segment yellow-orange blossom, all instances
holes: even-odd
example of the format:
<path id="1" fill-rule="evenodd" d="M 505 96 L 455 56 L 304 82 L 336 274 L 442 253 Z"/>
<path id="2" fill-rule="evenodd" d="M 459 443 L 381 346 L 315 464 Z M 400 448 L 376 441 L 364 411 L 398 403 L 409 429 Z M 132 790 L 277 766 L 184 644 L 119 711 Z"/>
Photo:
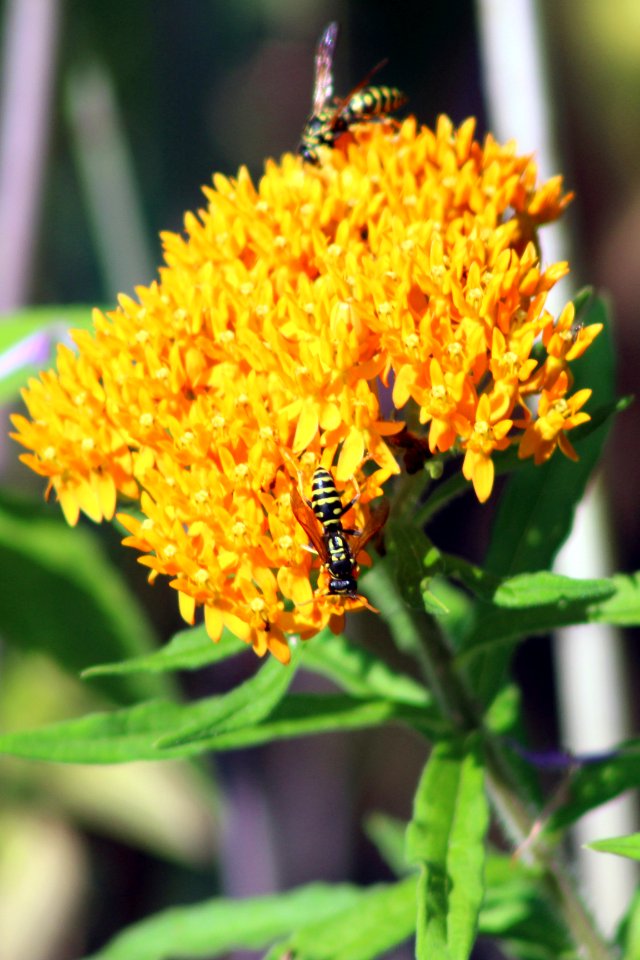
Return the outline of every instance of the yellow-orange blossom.
<path id="1" fill-rule="evenodd" d="M 145 518 L 119 514 L 152 577 L 165 573 L 179 593 L 182 616 L 192 622 L 196 605 L 203 605 L 208 633 L 216 640 L 225 626 L 256 649 L 288 662 L 287 633 L 309 636 L 359 601 L 312 599 L 305 535 L 293 517 L 288 496 L 299 472 L 306 482 L 319 463 L 332 469 L 340 487 L 356 475 L 363 491 L 355 522 L 364 523 L 369 502 L 399 467 L 388 443 L 407 417 L 424 427 L 431 452 L 460 451 L 464 474 L 484 502 L 493 484 L 492 452 L 517 443 L 521 454 L 543 462 L 557 446 L 572 457 L 567 431 L 589 418 L 581 409 L 590 391 L 568 396 L 572 380 L 568 364 L 587 347 L 600 328 L 574 329 L 571 304 L 556 321 L 545 309 L 546 292 L 568 271 L 564 262 L 542 268 L 536 242 L 536 227 L 559 216 L 568 202 L 559 177 L 538 186 L 534 161 L 487 137 L 483 145 L 474 140 L 472 119 L 457 130 L 442 116 L 434 132 L 407 121 L 358 127 L 314 167 L 291 155 L 270 163 L 256 188 L 243 168 L 235 181 L 216 175 L 206 209 L 185 217 L 186 236 L 164 235 L 165 259 L 158 281 L 136 290 L 137 300 L 122 296 L 115 311 L 94 314 L 94 332 L 75 331 L 76 353 L 61 345 L 56 368 L 31 381 L 23 396 L 32 419 L 15 416 L 16 439 L 28 449 L 23 461 L 50 481 L 70 524 L 82 511 L 95 520 L 113 517 L 117 497 L 134 499 Z M 547 350 L 543 363 L 530 357 L 538 336 Z M 525 403 L 530 395 L 539 395 L 537 419 Z M 369 477 L 361 472 L 366 457 L 376 465 Z"/>

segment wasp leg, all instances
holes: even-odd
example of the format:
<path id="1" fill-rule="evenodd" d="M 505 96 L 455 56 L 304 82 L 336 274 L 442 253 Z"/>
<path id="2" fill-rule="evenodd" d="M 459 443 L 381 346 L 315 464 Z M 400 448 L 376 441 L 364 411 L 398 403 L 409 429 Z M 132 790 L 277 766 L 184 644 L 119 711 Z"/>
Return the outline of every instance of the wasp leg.
<path id="1" fill-rule="evenodd" d="M 344 516 L 360 499 L 361 493 L 357 479 L 353 476 L 352 480 L 355 490 L 355 494 L 351 500 L 347 504 L 343 506 L 341 510 L 340 517 Z M 347 534 L 352 534 L 352 531 L 348 530 L 343 531 Z"/>
<path id="2" fill-rule="evenodd" d="M 343 534 L 350 536 L 358 537 L 362 535 L 362 531 L 358 529 L 354 528 L 349 528 L 347 529 L 343 529 Z"/>

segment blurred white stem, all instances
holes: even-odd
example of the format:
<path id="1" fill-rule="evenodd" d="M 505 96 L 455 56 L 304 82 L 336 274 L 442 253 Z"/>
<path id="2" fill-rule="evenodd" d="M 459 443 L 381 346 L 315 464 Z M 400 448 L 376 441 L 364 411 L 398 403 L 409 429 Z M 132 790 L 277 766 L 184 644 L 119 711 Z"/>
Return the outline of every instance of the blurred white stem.
<path id="1" fill-rule="evenodd" d="M 477 0 L 481 53 L 490 127 L 499 140 L 516 139 L 519 152 L 535 153 L 541 177 L 547 177 L 561 170 L 555 140 L 552 101 L 548 94 L 548 77 L 535 0 Z M 593 625 L 558 631 L 555 650 L 563 744 L 576 753 L 592 752 L 613 746 L 628 734 L 628 700 L 624 682 L 623 652 L 619 633 L 606 626 Z M 580 506 L 572 534 L 557 561 L 556 569 L 574 577 L 600 577 L 611 572 L 603 491 L 597 486 Z M 634 889 L 635 865 L 619 857 L 604 857 L 578 848 L 578 865 L 586 895 L 604 931 L 610 933 L 626 908 Z M 632 832 L 635 827 L 635 808 L 625 797 L 595 812 L 594 818 L 581 818 L 574 835 L 579 845 L 592 839 Z M 546 263 L 569 258 L 569 239 L 561 222 L 544 228 L 542 240 Z M 568 297 L 566 291 L 548 304 L 556 311 Z"/>

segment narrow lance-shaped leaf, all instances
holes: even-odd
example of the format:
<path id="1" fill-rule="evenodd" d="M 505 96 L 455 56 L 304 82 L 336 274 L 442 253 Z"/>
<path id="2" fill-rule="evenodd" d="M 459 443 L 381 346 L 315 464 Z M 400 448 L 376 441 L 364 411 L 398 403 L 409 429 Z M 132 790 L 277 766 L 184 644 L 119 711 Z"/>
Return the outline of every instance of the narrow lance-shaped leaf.
<path id="1" fill-rule="evenodd" d="M 223 696 L 209 701 L 209 709 L 203 709 L 197 720 L 161 737 L 157 744 L 160 748 L 178 746 L 194 741 L 206 739 L 224 732 L 257 725 L 267 716 L 284 696 L 293 678 L 298 660 L 298 650 L 293 650 L 291 664 L 284 666 L 272 657 L 262 666 L 255 675 Z"/>
<path id="2" fill-rule="evenodd" d="M 428 705 L 432 699 L 426 688 L 409 676 L 392 669 L 377 657 L 350 642 L 343 636 L 337 636 L 327 629 L 305 643 L 301 651 L 301 665 L 307 670 L 330 678 L 349 694 L 369 699 L 380 696 L 400 702 Z M 242 653 L 247 650 L 247 645 L 225 631 L 219 643 L 212 643 L 203 625 L 179 632 L 166 644 L 149 654 L 118 662 L 93 666 L 83 671 L 83 677 L 143 672 L 166 672 L 197 669 Z"/>
<path id="3" fill-rule="evenodd" d="M 545 897 L 541 866 L 528 865 L 508 854 L 488 853 L 485 870 L 486 892 L 479 919 L 479 933 L 498 940 L 506 955 L 521 960 L 555 960 L 573 957 L 575 952 L 569 932 L 555 909 L 555 905 Z"/>
<path id="4" fill-rule="evenodd" d="M 632 835 L 621 836 L 599 840 L 586 844 L 587 848 L 600 852 L 612 854 L 635 860 L 640 860 L 640 833 L 630 834 Z"/>
<path id="5" fill-rule="evenodd" d="M 179 729 L 206 723 L 220 698 L 212 698 L 185 705 L 164 701 L 152 701 L 108 713 L 98 713 L 32 730 L 0 735 L 0 752 L 25 758 L 73 763 L 114 763 L 139 760 L 187 757 L 209 752 L 244 748 L 282 739 L 341 730 L 375 727 L 393 721 L 402 721 L 433 736 L 441 736 L 444 724 L 422 707 L 393 703 L 387 700 L 362 700 L 340 695 L 289 695 L 283 699 L 261 723 L 236 729 L 212 732 L 209 736 L 161 748 L 157 744 L 164 737 L 170 739 Z"/>
<path id="6" fill-rule="evenodd" d="M 640 625 L 640 573 L 622 574 L 596 580 L 575 580 L 546 573 L 515 577 L 504 582 L 506 586 L 516 581 L 525 584 L 528 579 L 531 585 L 522 592 L 502 595 L 503 605 L 487 605 L 464 641 L 464 658 L 486 652 L 490 653 L 502 645 L 513 642 L 525 636 L 541 635 L 559 627 L 583 623 L 605 623 L 623 626 Z M 540 605 L 526 606 L 527 602 L 532 603 L 538 583 L 543 581 L 547 584 L 539 595 Z"/>
<path id="7" fill-rule="evenodd" d="M 593 579 L 579 579 L 543 570 L 509 577 L 501 577 L 490 573 L 460 557 L 439 553 L 442 573 L 458 580 L 474 595 L 486 603 L 509 609 L 519 609 L 542 604 L 564 604 L 568 601 L 602 599 L 611 595 L 615 588 L 607 578 Z"/>
<path id="8" fill-rule="evenodd" d="M 192 905 L 176 907 L 157 914 L 131 926 L 118 935 L 106 946 L 84 960 L 169 960 L 176 957 L 208 958 L 237 949 L 265 950 L 275 939 L 281 939 L 305 924 L 314 921 L 324 921 L 361 900 L 363 891 L 351 886 L 315 884 L 277 895 L 235 900 L 213 899 Z"/>
<path id="9" fill-rule="evenodd" d="M 550 833 L 565 829 L 585 813 L 607 802 L 627 790 L 637 788 L 640 778 L 640 740 L 626 742 L 620 749 L 600 758 L 577 758 L 576 762 L 580 764 L 579 768 L 571 777 L 568 801 L 553 814 L 546 826 Z"/>
<path id="10" fill-rule="evenodd" d="M 411 937 L 415 930 L 415 880 L 413 877 L 391 885 L 381 885 L 368 888 L 357 902 L 326 920 L 319 919 L 304 926 L 289 939 L 272 950 L 267 960 L 280 960 L 286 952 L 290 952 L 298 960 L 373 960 Z"/>
<path id="11" fill-rule="evenodd" d="M 432 704 L 432 697 L 428 690 L 412 677 L 391 668 L 379 658 L 361 647 L 355 645 L 343 636 L 335 636 L 331 631 L 327 630 L 305 643 L 303 651 L 301 665 L 306 669 L 329 677 L 351 695 L 368 698 L 377 696 L 400 702 L 426 706 Z"/>
<path id="12" fill-rule="evenodd" d="M 467 738 L 440 742 L 435 746 L 424 771 L 415 797 L 413 818 L 407 830 L 407 859 L 421 867 L 418 883 L 417 960 L 467 960 L 473 947 L 483 895 L 483 872 L 485 856 L 485 838 L 489 817 L 484 785 L 484 773 L 479 738 L 474 734 Z"/>
<path id="13" fill-rule="evenodd" d="M 405 876 L 409 871 L 406 858 L 405 843 L 407 824 L 383 813 L 372 813 L 366 820 L 364 826 L 366 835 L 376 848 L 380 856 L 396 876 Z"/>
<path id="14" fill-rule="evenodd" d="M 633 960 L 640 956 L 640 890 L 637 888 L 625 917 L 619 927 L 616 940 L 621 952 L 620 951 L 621 960 Z"/>
<path id="15" fill-rule="evenodd" d="M 97 676 L 140 673 L 161 673 L 197 669 L 229 658 L 248 650 L 247 645 L 225 630 L 220 640 L 215 644 L 207 634 L 203 624 L 180 631 L 167 643 L 148 654 L 120 661 L 95 665 L 84 670 L 82 676 L 86 678 Z"/>

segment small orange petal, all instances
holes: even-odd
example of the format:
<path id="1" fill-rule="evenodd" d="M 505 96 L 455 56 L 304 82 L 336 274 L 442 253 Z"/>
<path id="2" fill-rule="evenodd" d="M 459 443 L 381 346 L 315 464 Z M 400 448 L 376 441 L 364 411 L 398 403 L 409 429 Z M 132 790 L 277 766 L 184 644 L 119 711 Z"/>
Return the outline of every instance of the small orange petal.
<path id="1" fill-rule="evenodd" d="M 182 591 L 178 591 L 178 596 L 179 610 L 182 617 L 185 622 L 192 625 L 195 619 L 195 599 Z"/>
<path id="2" fill-rule="evenodd" d="M 107 473 L 103 473 L 96 477 L 96 483 L 98 496 L 103 516 L 105 520 L 112 520 L 116 507 L 116 498 L 117 494 L 115 482 L 111 474 Z"/>
<path id="3" fill-rule="evenodd" d="M 221 636 L 224 624 L 222 613 L 220 609 L 209 604 L 205 604 L 204 609 L 204 619 L 206 631 L 208 635 L 214 642 L 218 642 Z"/>
<path id="4" fill-rule="evenodd" d="M 314 439 L 318 431 L 318 415 L 316 406 L 314 401 L 310 400 L 303 405 L 297 424 L 293 445 L 293 449 L 294 453 L 299 453 L 307 449 Z"/>
<path id="5" fill-rule="evenodd" d="M 65 488 L 57 491 L 58 500 L 61 506 L 66 522 L 71 526 L 75 526 L 79 520 L 80 509 L 78 499 L 75 492 L 66 486 Z"/>
<path id="6" fill-rule="evenodd" d="M 344 482 L 353 477 L 365 458 L 365 445 L 362 433 L 354 428 L 352 428 L 343 444 L 339 457 L 336 472 L 336 479 L 340 482 Z"/>
<path id="7" fill-rule="evenodd" d="M 225 609 L 222 613 L 222 618 L 225 626 L 237 637 L 245 642 L 249 642 L 251 637 L 251 627 L 245 620 Z"/>

